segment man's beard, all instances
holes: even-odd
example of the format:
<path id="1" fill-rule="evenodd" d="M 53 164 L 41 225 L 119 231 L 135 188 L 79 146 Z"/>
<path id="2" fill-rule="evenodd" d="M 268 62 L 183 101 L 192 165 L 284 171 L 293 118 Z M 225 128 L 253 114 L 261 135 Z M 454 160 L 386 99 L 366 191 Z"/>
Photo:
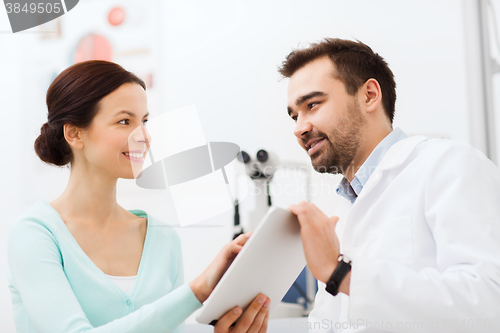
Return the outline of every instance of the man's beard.
<path id="1" fill-rule="evenodd" d="M 354 159 L 359 147 L 361 138 L 361 128 L 366 122 L 361 113 L 359 105 L 353 98 L 353 103 L 348 106 L 348 112 L 339 121 L 330 138 L 325 134 L 320 132 L 319 136 L 325 138 L 323 145 L 320 150 L 314 153 L 311 157 L 312 165 L 315 170 L 320 173 L 342 174 L 346 175 L 350 167 L 355 171 L 354 166 L 350 166 Z M 317 153 L 319 156 L 314 158 Z M 333 139 L 333 145 L 330 139 Z"/>

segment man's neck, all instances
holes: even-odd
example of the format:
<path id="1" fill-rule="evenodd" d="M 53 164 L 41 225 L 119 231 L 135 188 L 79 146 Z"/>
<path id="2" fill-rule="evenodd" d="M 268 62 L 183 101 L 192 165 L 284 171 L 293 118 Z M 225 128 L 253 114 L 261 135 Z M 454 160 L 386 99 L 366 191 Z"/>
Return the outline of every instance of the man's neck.
<path id="1" fill-rule="evenodd" d="M 392 132 L 392 128 L 379 127 L 377 128 L 373 128 L 367 129 L 365 137 L 362 141 L 357 153 L 350 165 L 347 169 L 343 175 L 350 183 L 354 179 L 357 172 L 365 162 L 370 155 L 380 142 Z"/>

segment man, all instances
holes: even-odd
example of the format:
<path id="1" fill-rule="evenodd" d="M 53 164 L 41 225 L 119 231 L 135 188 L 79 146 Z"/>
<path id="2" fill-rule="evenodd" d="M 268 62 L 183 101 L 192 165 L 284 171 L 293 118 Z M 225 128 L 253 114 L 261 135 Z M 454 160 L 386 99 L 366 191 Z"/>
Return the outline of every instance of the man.
<path id="1" fill-rule="evenodd" d="M 319 287 L 314 308 L 309 317 L 309 328 L 315 332 L 500 332 L 500 173 L 497 167 L 480 152 L 466 144 L 440 139 L 428 139 L 422 136 L 408 137 L 400 128 L 392 129 L 396 96 L 394 77 L 386 62 L 363 43 L 338 39 L 326 39 L 307 48 L 290 53 L 279 71 L 285 77 L 290 78 L 288 89 L 288 113 L 296 123 L 295 134 L 300 145 L 308 152 L 314 169 L 321 173 L 340 173 L 344 176 L 336 192 L 345 198 L 345 207 L 340 207 L 337 215 L 329 218 L 314 205 L 304 202 L 289 207 L 299 218 L 304 249 L 309 268 L 318 280 Z"/>

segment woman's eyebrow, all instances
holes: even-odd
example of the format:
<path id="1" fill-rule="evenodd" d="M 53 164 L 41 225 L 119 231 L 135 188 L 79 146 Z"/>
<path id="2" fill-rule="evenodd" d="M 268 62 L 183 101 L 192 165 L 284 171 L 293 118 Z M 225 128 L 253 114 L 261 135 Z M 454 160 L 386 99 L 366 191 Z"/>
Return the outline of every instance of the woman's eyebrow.
<path id="1" fill-rule="evenodd" d="M 122 110 L 118 112 L 114 115 L 114 117 L 116 116 L 124 113 L 130 116 L 131 117 L 135 117 L 136 115 L 132 112 L 126 110 Z M 144 118 L 148 116 L 149 116 L 149 112 L 147 113 L 142 117 Z"/>

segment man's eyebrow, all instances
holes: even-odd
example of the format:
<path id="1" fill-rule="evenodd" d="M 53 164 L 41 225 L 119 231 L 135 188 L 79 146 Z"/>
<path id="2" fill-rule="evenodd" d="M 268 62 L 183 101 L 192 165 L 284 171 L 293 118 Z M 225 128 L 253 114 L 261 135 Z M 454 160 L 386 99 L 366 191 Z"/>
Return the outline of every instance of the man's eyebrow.
<path id="1" fill-rule="evenodd" d="M 136 115 L 132 112 L 126 110 L 122 110 L 118 112 L 113 116 L 115 117 L 119 115 L 124 113 L 130 116 L 131 117 L 135 117 Z M 149 116 L 149 112 L 145 114 L 143 118 L 144 118 L 148 116 Z"/>
<path id="2" fill-rule="evenodd" d="M 309 99 L 313 98 L 314 97 L 323 96 L 327 95 L 324 93 L 319 91 L 315 91 L 308 94 L 302 96 L 297 99 L 295 103 L 298 107 L 299 106 Z"/>
<path id="3" fill-rule="evenodd" d="M 315 91 L 308 94 L 302 96 L 297 99 L 295 103 L 298 106 L 302 105 L 305 102 L 310 99 L 314 97 L 322 96 L 326 96 L 327 94 L 324 93 L 319 91 Z M 289 115 L 292 113 L 292 109 L 289 107 L 287 108 L 288 112 L 288 116 Z"/>

